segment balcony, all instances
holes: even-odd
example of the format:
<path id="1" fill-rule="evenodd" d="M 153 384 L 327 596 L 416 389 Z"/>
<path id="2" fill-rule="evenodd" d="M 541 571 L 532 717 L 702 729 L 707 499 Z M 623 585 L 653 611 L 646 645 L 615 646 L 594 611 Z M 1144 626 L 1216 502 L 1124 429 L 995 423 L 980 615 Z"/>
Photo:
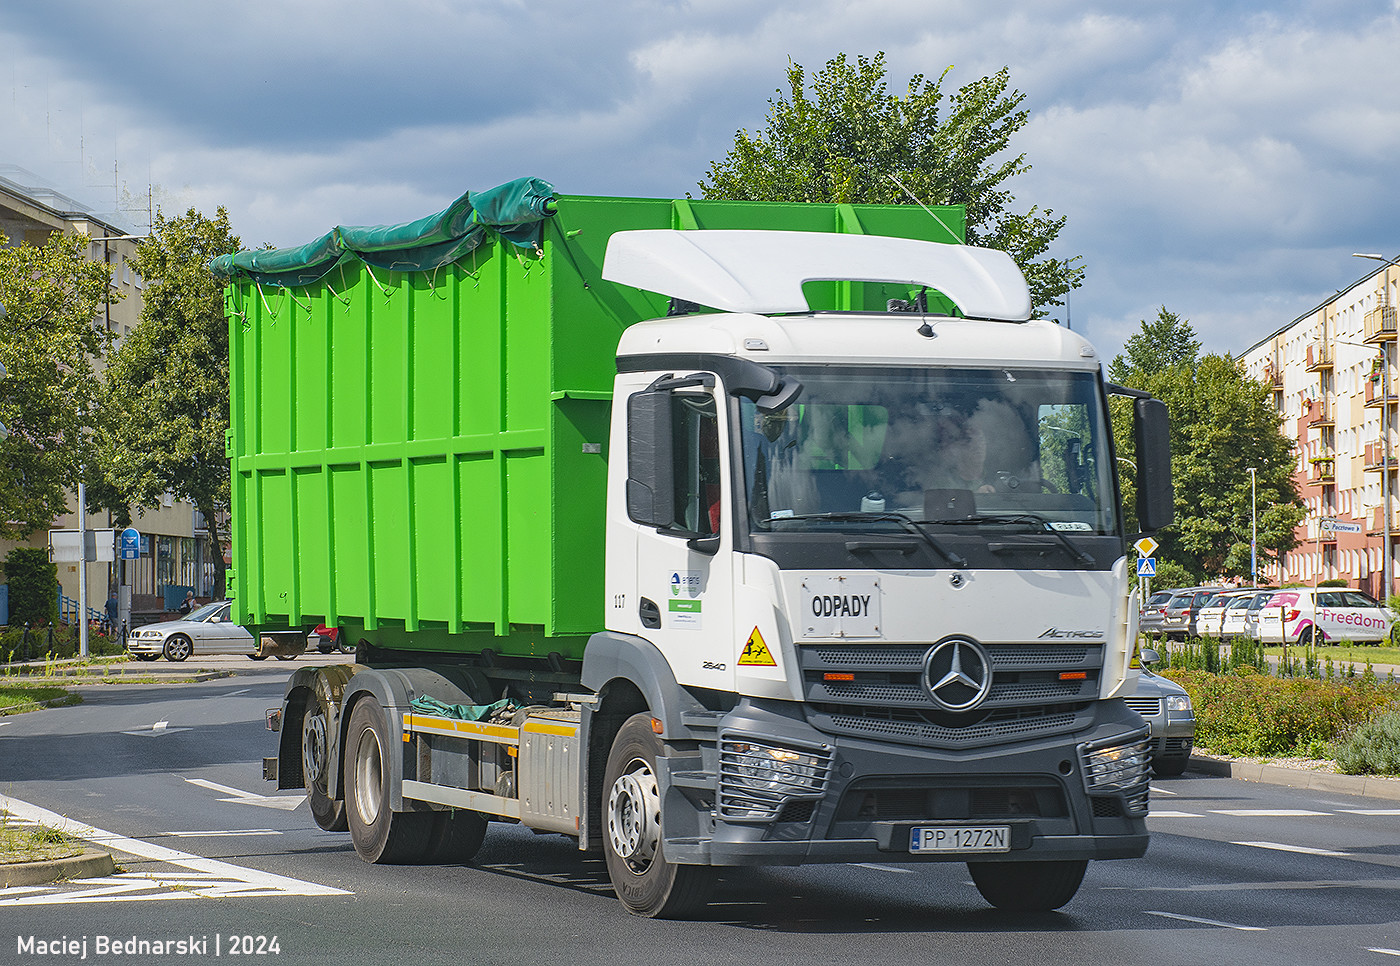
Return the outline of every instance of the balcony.
<path id="1" fill-rule="evenodd" d="M 1335 481 L 1335 461 L 1333 457 L 1314 457 L 1311 461 L 1311 469 L 1307 480 L 1308 484 L 1332 485 Z"/>
<path id="2" fill-rule="evenodd" d="M 1281 368 L 1271 361 L 1264 365 L 1261 376 L 1261 380 L 1275 391 L 1281 391 L 1283 388 L 1283 377 Z"/>
<path id="3" fill-rule="evenodd" d="M 1367 531 L 1369 535 L 1383 535 L 1385 528 L 1384 507 L 1378 506 L 1367 509 L 1366 515 Z M 1399 536 L 1396 532 L 1395 525 L 1397 521 L 1392 518 L 1391 523 L 1392 540 Z"/>
<path id="4" fill-rule="evenodd" d="M 1368 472 L 1379 472 L 1386 463 L 1383 443 L 1379 442 L 1367 443 L 1364 450 L 1364 469 Z M 1398 462 L 1393 449 L 1388 461 L 1389 468 L 1393 471 L 1397 468 Z"/>
<path id="5" fill-rule="evenodd" d="M 1334 349 L 1330 346 L 1320 342 L 1316 342 L 1309 345 L 1306 352 L 1306 371 L 1313 371 L 1332 370 L 1334 362 Z"/>
<path id="6" fill-rule="evenodd" d="M 1311 402 L 1308 408 L 1307 426 L 1312 427 L 1329 427 L 1335 425 L 1330 400 L 1325 399 Z"/>
<path id="7" fill-rule="evenodd" d="M 1393 405 L 1398 401 L 1394 386 L 1390 387 L 1388 398 L 1383 398 L 1382 386 L 1379 378 L 1374 379 L 1368 378 L 1364 385 L 1364 406 L 1378 408 L 1387 402 Z"/>
<path id="8" fill-rule="evenodd" d="M 1394 306 L 1382 305 L 1365 314 L 1364 321 L 1364 341 L 1368 343 L 1379 343 L 1393 341 L 1397 339 L 1397 312 Z"/>

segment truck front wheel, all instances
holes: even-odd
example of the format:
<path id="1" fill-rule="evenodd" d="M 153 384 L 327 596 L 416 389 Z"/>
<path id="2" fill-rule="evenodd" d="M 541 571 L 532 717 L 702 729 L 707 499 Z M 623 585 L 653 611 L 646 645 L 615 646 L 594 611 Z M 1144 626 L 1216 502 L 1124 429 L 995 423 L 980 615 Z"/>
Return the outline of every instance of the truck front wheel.
<path id="1" fill-rule="evenodd" d="M 604 852 L 611 882 L 623 906 L 636 915 L 659 918 L 680 918 L 703 906 L 714 886 L 714 873 L 710 867 L 673 864 L 665 859 L 662 826 L 662 810 L 655 765 L 664 750 L 659 737 L 653 732 L 651 714 L 644 713 L 629 717 L 617 734 L 608 757 L 604 782 Z"/>
<path id="2" fill-rule="evenodd" d="M 1057 909 L 1070 901 L 1078 891 L 1087 867 L 1087 860 L 1074 861 L 1014 862 L 968 862 L 968 868 L 975 885 L 985 899 L 998 908 L 1014 911 L 1047 911 Z"/>
<path id="3" fill-rule="evenodd" d="M 435 816 L 432 812 L 393 812 L 390 805 L 390 784 L 392 773 L 387 754 L 397 746 L 391 742 L 381 706 L 373 697 L 365 697 L 355 705 L 349 723 L 345 764 L 346 810 L 352 841 L 358 854 L 367 861 L 385 864 L 411 863 L 420 860 L 427 850 Z"/>

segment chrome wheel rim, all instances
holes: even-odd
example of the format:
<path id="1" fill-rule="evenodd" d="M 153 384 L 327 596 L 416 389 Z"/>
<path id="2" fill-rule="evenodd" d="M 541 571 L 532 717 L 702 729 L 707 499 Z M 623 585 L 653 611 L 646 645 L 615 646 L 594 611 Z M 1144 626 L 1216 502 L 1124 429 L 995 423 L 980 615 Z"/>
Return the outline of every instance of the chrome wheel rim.
<path id="1" fill-rule="evenodd" d="M 645 761 L 635 758 L 621 776 L 617 778 L 609 792 L 607 827 L 610 842 L 615 854 L 622 859 L 634 874 L 642 874 L 648 870 L 660 847 L 660 798 L 655 776 Z"/>
<path id="2" fill-rule="evenodd" d="M 355 781 L 354 800 L 359 819 L 364 826 L 371 826 L 378 817 L 382 804 L 382 767 L 379 741 L 373 730 L 367 727 L 362 733 L 357 744 L 355 763 Z"/>

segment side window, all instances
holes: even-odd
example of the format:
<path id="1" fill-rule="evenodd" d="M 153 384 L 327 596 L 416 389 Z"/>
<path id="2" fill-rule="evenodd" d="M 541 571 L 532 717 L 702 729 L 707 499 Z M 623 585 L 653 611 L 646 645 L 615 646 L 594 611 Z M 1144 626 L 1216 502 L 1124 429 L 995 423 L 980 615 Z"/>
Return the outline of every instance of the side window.
<path id="1" fill-rule="evenodd" d="M 675 396 L 672 416 L 675 469 L 674 484 L 675 528 L 705 535 L 718 534 L 720 527 L 721 503 L 721 478 L 718 423 L 715 403 L 711 395 L 679 394 Z"/>
<path id="2" fill-rule="evenodd" d="M 1381 605 L 1364 593 L 1356 592 L 1349 592 L 1345 594 L 1347 605 L 1351 607 L 1372 608 L 1376 608 Z"/>

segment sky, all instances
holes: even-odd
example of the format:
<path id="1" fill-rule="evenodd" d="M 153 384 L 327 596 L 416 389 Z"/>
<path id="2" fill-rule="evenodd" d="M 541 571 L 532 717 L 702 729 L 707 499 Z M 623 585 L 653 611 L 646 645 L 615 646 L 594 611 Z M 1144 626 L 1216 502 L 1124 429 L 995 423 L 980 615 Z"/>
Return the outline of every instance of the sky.
<path id="1" fill-rule="evenodd" d="M 1068 218 L 1052 256 L 1082 256 L 1087 279 L 1054 314 L 1112 355 L 1162 305 L 1191 321 L 1207 351 L 1239 353 L 1380 266 L 1350 253 L 1400 254 L 1400 98 L 1400 0 L 1188 0 L 592 0 L 335 0 L 253 0 L 219 5 L 176 0 L 0 0 L 0 175 L 14 164 L 93 209 L 144 227 L 148 195 L 169 214 L 225 207 L 245 246 L 301 244 L 335 226 L 405 222 L 435 212 L 464 192 L 528 175 L 544 178 L 565 194 L 684 197 L 729 150 L 739 129 L 759 130 L 792 61 L 814 73 L 834 56 L 886 53 L 891 91 L 903 90 L 912 75 L 948 73 L 947 92 L 1006 66 L 1031 118 L 1010 145 L 1033 167 L 1011 182 L 1017 211 L 1037 206 Z"/>

